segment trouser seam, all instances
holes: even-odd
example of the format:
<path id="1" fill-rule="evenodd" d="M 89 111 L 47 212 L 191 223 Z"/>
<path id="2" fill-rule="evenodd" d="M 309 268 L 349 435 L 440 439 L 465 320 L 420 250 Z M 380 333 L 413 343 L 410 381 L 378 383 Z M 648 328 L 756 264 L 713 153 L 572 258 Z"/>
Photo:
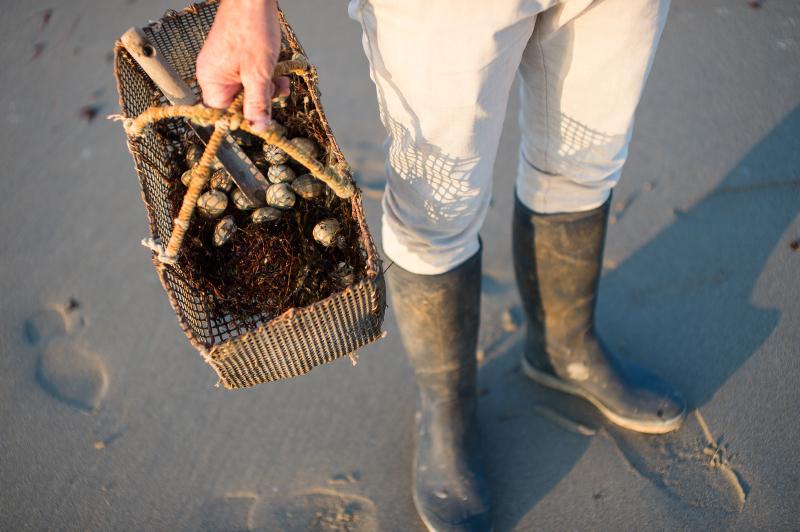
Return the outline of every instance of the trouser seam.
<path id="1" fill-rule="evenodd" d="M 533 37 L 539 52 L 543 75 L 544 85 L 544 101 L 545 119 L 544 130 L 545 134 L 544 145 L 544 167 L 549 168 L 549 161 L 550 126 L 549 91 L 549 80 L 542 43 L 537 33 L 534 28 L 534 33 Z M 547 208 L 548 189 L 550 188 L 550 180 L 547 180 L 545 189 L 542 194 L 542 205 Z"/>

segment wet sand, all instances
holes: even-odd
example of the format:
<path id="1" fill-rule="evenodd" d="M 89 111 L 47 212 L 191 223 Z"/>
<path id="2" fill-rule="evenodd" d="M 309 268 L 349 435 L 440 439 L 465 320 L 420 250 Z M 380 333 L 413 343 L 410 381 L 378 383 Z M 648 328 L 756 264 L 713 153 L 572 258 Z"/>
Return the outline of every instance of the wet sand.
<path id="1" fill-rule="evenodd" d="M 0 315 L 0 528 L 7 530 L 421 530 L 410 497 L 411 428 L 414 411 L 413 383 L 390 309 L 386 322 L 387 338 L 362 351 L 355 369 L 346 359 L 297 379 L 233 393 L 214 387 L 215 376 L 184 339 L 139 239 L 148 232 L 138 186 L 119 125 L 102 118 L 118 111 L 110 55 L 114 39 L 129 26 L 150 20 L 179 2 L 77 0 L 68 6 L 34 1 L 7 6 L 2 23 L 2 156 Z M 536 387 L 520 373 L 518 360 L 523 329 L 509 256 L 510 213 L 518 134 L 512 97 L 496 168 L 495 197 L 483 234 L 485 253 L 480 385 L 480 415 L 498 530 L 797 529 L 800 497 L 800 462 L 797 458 L 800 358 L 800 253 L 793 244 L 800 236 L 800 5 L 774 0 L 754 10 L 745 2 L 675 0 L 641 107 L 628 163 L 616 194 L 599 305 L 600 329 L 610 344 L 662 374 L 684 390 L 695 410 L 679 432 L 661 437 L 632 435 L 608 425 L 583 403 Z M 381 130 L 357 24 L 347 18 L 345 1 L 286 1 L 287 14 L 320 72 L 323 101 L 336 135 L 365 188 L 368 222 L 377 238 L 382 185 Z"/>

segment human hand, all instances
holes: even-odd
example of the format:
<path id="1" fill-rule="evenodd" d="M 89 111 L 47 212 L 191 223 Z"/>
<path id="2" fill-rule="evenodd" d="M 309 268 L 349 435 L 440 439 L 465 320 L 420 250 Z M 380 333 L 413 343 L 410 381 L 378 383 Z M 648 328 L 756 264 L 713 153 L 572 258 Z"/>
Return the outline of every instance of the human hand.
<path id="1" fill-rule="evenodd" d="M 285 96 L 289 94 L 289 83 L 286 77 L 272 79 L 280 50 L 281 35 L 278 19 L 276 0 L 223 0 L 219 6 L 215 20 L 197 60 L 196 69 L 197 80 L 202 90 L 204 103 L 211 108 L 227 108 L 241 89 L 244 88 L 243 116 L 251 122 L 256 130 L 265 130 L 271 119 L 271 101 L 274 96 Z"/>

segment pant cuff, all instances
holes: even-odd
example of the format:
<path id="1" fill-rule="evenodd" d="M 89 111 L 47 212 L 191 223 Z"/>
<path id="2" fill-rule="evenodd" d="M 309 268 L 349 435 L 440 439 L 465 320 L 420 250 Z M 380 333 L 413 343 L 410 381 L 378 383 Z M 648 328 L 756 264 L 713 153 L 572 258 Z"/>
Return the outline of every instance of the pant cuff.
<path id="1" fill-rule="evenodd" d="M 538 169 L 529 163 L 521 155 L 516 184 L 516 194 L 520 201 L 529 209 L 535 212 L 543 214 L 581 212 L 595 209 L 607 201 L 614 186 L 619 180 L 621 170 L 615 172 L 601 180 L 588 183 L 578 183 L 563 175 L 549 174 Z"/>
<path id="2" fill-rule="evenodd" d="M 445 273 L 461 265 L 478 252 L 480 245 L 478 237 L 474 238 L 455 246 L 446 246 L 431 244 L 411 242 L 401 234 L 393 229 L 384 217 L 382 228 L 382 245 L 384 253 L 390 260 L 409 272 L 420 275 L 436 275 Z"/>

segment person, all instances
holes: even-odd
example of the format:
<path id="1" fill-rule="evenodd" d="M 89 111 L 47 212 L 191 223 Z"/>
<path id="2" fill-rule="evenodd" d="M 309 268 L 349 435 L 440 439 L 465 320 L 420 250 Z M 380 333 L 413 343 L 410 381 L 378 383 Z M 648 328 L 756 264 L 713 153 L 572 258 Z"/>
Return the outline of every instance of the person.
<path id="1" fill-rule="evenodd" d="M 389 135 L 385 144 L 387 183 L 383 198 L 382 241 L 385 255 L 395 263 L 386 274 L 391 299 L 405 349 L 414 368 L 420 397 L 415 446 L 413 498 L 421 519 L 432 530 L 485 530 L 490 528 L 489 494 L 481 462 L 476 414 L 476 359 L 481 277 L 481 244 L 478 234 L 489 207 L 493 167 L 513 78 L 519 78 L 521 135 L 511 236 L 516 279 L 527 318 L 527 335 L 521 362 L 524 373 L 538 383 L 588 400 L 612 423 L 642 433 L 664 433 L 677 429 L 688 411 L 684 399 L 661 379 L 611 351 L 595 330 L 595 312 L 611 193 L 626 159 L 636 110 L 666 18 L 669 0 L 350 0 L 349 14 L 361 24 L 382 121 Z M 286 91 L 286 81 L 270 79 L 281 43 L 275 0 L 223 0 L 197 63 L 197 76 L 206 105 L 223 109 L 243 87 L 245 117 L 261 129 L 269 124 L 271 98 Z"/>

